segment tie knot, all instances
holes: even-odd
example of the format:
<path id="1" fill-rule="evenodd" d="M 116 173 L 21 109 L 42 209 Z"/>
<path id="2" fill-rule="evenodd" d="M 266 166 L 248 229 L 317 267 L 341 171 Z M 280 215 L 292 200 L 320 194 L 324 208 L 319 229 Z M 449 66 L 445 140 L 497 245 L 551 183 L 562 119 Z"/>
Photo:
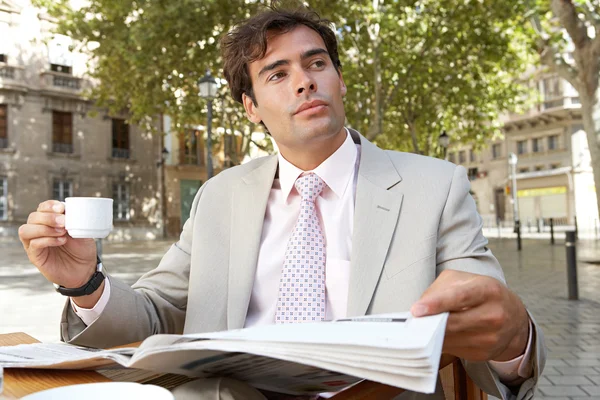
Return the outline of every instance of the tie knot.
<path id="1" fill-rule="evenodd" d="M 301 197 L 304 202 L 304 200 L 314 202 L 321 193 L 325 186 L 324 181 L 317 175 L 312 172 L 298 178 L 295 182 L 295 186 Z"/>

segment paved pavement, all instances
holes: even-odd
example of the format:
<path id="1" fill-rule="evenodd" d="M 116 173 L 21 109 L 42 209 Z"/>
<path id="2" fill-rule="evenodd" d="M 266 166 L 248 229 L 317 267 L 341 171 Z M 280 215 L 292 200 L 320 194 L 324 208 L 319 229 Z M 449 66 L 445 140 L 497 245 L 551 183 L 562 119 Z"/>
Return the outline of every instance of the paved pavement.
<path id="1" fill-rule="evenodd" d="M 558 239 L 556 245 L 551 247 L 548 240 L 524 240 L 522 253 L 517 253 L 515 241 L 492 239 L 489 245 L 502 264 L 510 287 L 522 297 L 527 306 L 544 330 L 549 351 L 549 357 L 539 388 L 538 398 L 571 399 L 600 399 L 600 263 L 578 262 L 580 301 L 567 300 L 566 269 L 564 240 Z M 58 341 L 58 324 L 64 300 L 28 261 L 20 244 L 12 243 L 0 243 L 0 333 L 24 331 L 43 341 Z M 131 284 L 142 274 L 157 265 L 160 259 L 171 243 L 160 241 L 111 244 L 104 244 L 104 262 L 110 273 Z M 582 260 L 600 260 L 600 241 L 583 240 L 578 243 L 578 252 Z"/>

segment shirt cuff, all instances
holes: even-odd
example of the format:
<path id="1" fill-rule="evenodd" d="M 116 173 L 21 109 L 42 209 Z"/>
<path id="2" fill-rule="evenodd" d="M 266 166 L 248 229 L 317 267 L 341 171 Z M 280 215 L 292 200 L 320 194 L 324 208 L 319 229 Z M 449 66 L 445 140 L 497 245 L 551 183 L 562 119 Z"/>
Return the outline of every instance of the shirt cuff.
<path id="1" fill-rule="evenodd" d="M 110 295 L 110 282 L 107 275 L 105 281 L 103 292 L 100 298 L 93 308 L 89 309 L 84 308 L 80 307 L 70 298 L 70 302 L 73 309 L 76 314 L 84 323 L 87 326 L 91 325 L 100 315 L 106 306 L 108 302 Z"/>
<path id="2" fill-rule="evenodd" d="M 534 328 L 530 319 L 529 321 L 529 332 L 527 345 L 524 354 L 508 361 L 488 361 L 490 366 L 498 375 L 500 380 L 504 383 L 512 383 L 524 379 L 530 378 L 533 370 L 531 363 L 533 329 Z"/>

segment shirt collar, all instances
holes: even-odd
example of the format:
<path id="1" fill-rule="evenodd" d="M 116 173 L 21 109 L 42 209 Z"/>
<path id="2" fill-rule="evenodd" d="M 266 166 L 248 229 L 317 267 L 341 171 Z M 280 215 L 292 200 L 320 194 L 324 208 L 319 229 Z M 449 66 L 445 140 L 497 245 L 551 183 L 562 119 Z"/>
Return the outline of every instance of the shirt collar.
<path id="1" fill-rule="evenodd" d="M 345 128 L 347 134 L 346 139 L 340 147 L 328 158 L 312 171 L 320 177 L 336 196 L 341 198 L 346 190 L 355 170 L 355 165 L 357 154 L 357 148 L 347 128 Z M 284 200 L 286 203 L 297 178 L 305 172 L 312 172 L 310 171 L 304 171 L 290 163 L 279 152 L 278 156 L 279 164 L 279 178 Z"/>

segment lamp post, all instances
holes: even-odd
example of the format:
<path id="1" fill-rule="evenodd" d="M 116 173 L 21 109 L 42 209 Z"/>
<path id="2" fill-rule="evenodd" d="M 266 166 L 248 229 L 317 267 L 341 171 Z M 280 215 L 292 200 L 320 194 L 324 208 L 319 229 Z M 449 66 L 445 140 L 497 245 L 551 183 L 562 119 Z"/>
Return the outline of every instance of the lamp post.
<path id="1" fill-rule="evenodd" d="M 512 188 L 511 192 L 513 201 L 513 215 L 515 227 L 515 233 L 517 233 L 517 246 L 519 251 L 522 249 L 520 223 L 517 195 L 516 167 L 518 160 L 517 155 L 513 153 L 509 153 L 508 162 L 511 168 Z"/>
<path id="2" fill-rule="evenodd" d="M 443 130 L 441 134 L 438 139 L 438 144 L 442 147 L 443 151 L 443 158 L 445 161 L 447 154 L 447 149 L 449 145 L 450 139 L 451 138 L 447 135 L 446 130 Z"/>
<path id="3" fill-rule="evenodd" d="M 218 84 L 217 80 L 212 76 L 210 70 L 207 69 L 205 76 L 200 79 L 199 84 L 199 93 L 201 97 L 207 100 L 207 140 L 206 144 L 207 152 L 207 180 L 213 176 L 212 144 L 211 132 L 212 118 L 212 103 L 217 94 Z"/>
<path id="4" fill-rule="evenodd" d="M 157 162 L 157 167 L 160 167 L 160 189 L 159 189 L 161 196 L 161 210 L 162 228 L 162 232 L 163 238 L 166 238 L 168 234 L 167 227 L 167 206 L 166 195 L 167 191 L 166 186 L 166 160 L 170 152 L 164 146 L 164 135 L 161 135 L 160 146 L 162 149 L 160 152 L 160 158 Z M 162 116 L 161 117 L 161 132 L 163 128 Z"/>

